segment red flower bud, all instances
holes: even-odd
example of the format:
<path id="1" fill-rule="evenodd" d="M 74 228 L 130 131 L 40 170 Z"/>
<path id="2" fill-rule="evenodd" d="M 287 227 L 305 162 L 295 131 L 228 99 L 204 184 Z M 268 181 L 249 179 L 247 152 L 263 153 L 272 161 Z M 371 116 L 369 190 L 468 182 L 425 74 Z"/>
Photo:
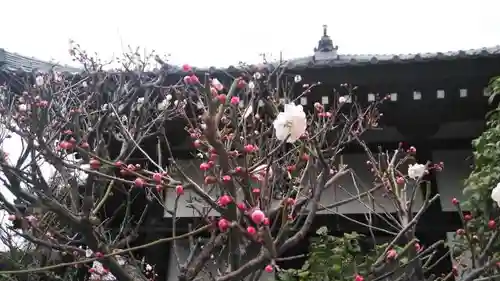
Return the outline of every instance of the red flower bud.
<path id="1" fill-rule="evenodd" d="M 488 227 L 491 229 L 495 229 L 496 227 L 496 222 L 494 220 L 490 220 L 488 223 Z"/>
<path id="2" fill-rule="evenodd" d="M 222 104 L 225 104 L 227 99 L 227 96 L 224 94 L 219 94 L 217 97 L 218 101 Z"/>
<path id="3" fill-rule="evenodd" d="M 160 183 L 162 180 L 162 175 L 159 173 L 154 173 L 153 176 L 153 180 L 158 183 Z"/>
<path id="4" fill-rule="evenodd" d="M 226 219 L 222 218 L 218 221 L 218 226 L 221 232 L 225 232 L 229 227 L 229 223 Z"/>
<path id="5" fill-rule="evenodd" d="M 247 231 L 250 235 L 254 235 L 256 233 L 256 229 L 254 227 L 250 226 L 247 227 Z"/>
<path id="6" fill-rule="evenodd" d="M 182 185 L 177 185 L 176 188 L 176 192 L 178 196 L 179 194 L 179 196 L 184 194 L 184 189 Z"/>
<path id="7" fill-rule="evenodd" d="M 224 195 L 220 197 L 218 201 L 219 206 L 224 207 L 225 207 L 231 203 L 232 202 L 232 198 L 228 195 Z"/>
<path id="8" fill-rule="evenodd" d="M 89 163 L 91 168 L 91 169 L 98 170 L 100 167 L 100 161 L 96 159 L 91 159 Z"/>
<path id="9" fill-rule="evenodd" d="M 143 179 L 141 178 L 136 178 L 134 181 L 134 185 L 138 187 L 143 187 L 145 183 Z"/>
<path id="10" fill-rule="evenodd" d="M 469 214 L 465 214 L 464 217 L 464 219 L 466 222 L 471 220 L 472 218 L 473 217 Z"/>
<path id="11" fill-rule="evenodd" d="M 405 179 L 402 177 L 397 177 L 396 182 L 398 185 L 403 185 L 405 183 Z"/>

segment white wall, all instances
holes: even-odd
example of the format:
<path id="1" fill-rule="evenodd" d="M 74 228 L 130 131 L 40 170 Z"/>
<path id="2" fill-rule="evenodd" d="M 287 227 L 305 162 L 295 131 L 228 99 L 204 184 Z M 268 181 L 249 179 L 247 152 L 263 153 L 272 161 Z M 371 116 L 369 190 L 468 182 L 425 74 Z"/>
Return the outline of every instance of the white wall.
<path id="1" fill-rule="evenodd" d="M 464 181 L 468 176 L 472 169 L 473 160 L 472 155 L 472 150 L 442 150 L 433 152 L 433 158 L 434 162 L 438 162 L 442 161 L 444 164 L 444 168 L 442 172 L 437 173 L 437 182 L 440 195 L 441 204 L 444 211 L 456 211 L 456 207 L 452 203 L 452 198 L 456 198 L 460 200 L 464 200 L 464 196 L 462 191 L 464 187 Z"/>
<path id="2" fill-rule="evenodd" d="M 350 175 L 345 176 L 340 180 L 338 185 L 332 187 L 325 191 L 320 202 L 322 206 L 327 206 L 331 204 L 351 197 L 368 190 L 373 187 L 373 176 L 369 170 L 370 168 L 366 163 L 367 157 L 363 154 L 347 154 L 340 161 L 355 170 L 357 177 L 355 182 Z M 347 214 L 362 213 L 373 211 L 381 213 L 388 212 L 394 212 L 395 208 L 388 198 L 383 197 L 384 190 L 381 189 L 373 194 L 372 197 L 366 197 L 362 200 L 356 200 L 329 210 L 325 210 L 321 212 L 325 214 L 338 212 Z M 204 178 L 199 168 L 200 161 L 189 161 L 179 161 L 179 165 L 183 167 L 185 172 L 189 176 L 203 187 L 203 182 Z M 182 196 L 178 204 L 177 217 L 187 217 L 198 216 L 192 209 L 186 206 L 188 200 L 193 200 L 198 197 L 191 191 L 186 190 L 185 195 Z M 166 205 L 169 210 L 173 208 L 176 196 L 174 190 L 169 190 L 166 197 Z M 416 211 L 422 205 L 421 192 L 418 190 L 416 201 L 414 205 Z M 401 171 L 405 173 L 408 167 L 405 165 L 400 167 Z M 217 191 L 213 190 L 211 194 L 214 198 L 218 197 Z M 217 215 L 217 212 L 213 211 L 209 215 Z M 243 198 L 242 194 L 238 194 L 238 199 Z M 164 217 L 170 217 L 170 214 L 166 213 Z M 280 204 L 278 200 L 273 204 Z M 204 204 L 197 203 L 198 207 Z M 411 189 L 408 193 L 411 194 Z M 208 192 L 210 190 L 204 189 Z"/>
<path id="3" fill-rule="evenodd" d="M 170 259 L 168 265 L 169 269 L 167 281 L 176 281 L 179 274 L 176 255 L 171 247 Z M 181 240 L 177 242 L 177 249 L 178 257 L 181 263 L 184 263 L 189 255 L 190 251 L 189 246 L 189 242 L 186 240 Z M 222 262 L 214 256 L 212 260 L 207 263 L 204 270 L 206 272 L 210 272 L 216 276 L 217 276 L 217 269 L 224 268 L 223 260 Z M 259 247 L 249 247 L 253 252 L 248 253 L 247 257 L 242 260 L 247 261 L 254 257 L 259 253 L 260 249 Z M 274 281 L 274 273 L 268 273 L 264 271 L 261 276 L 260 281 Z M 211 280 L 206 277 L 200 280 Z M 223 256 L 227 251 L 222 251 Z"/>
<path id="4" fill-rule="evenodd" d="M 177 163 L 187 175 L 215 199 L 217 199 L 221 194 L 217 189 L 213 188 L 212 190 L 204 184 L 204 176 L 202 172 L 199 168 L 201 161 L 197 160 L 181 160 Z M 187 206 L 189 201 L 198 202 L 195 204 L 199 209 L 206 205 L 194 191 L 186 189 L 184 195 L 180 197 L 178 204 L 176 215 L 178 217 L 194 217 L 199 215 L 191 208 Z M 169 210 L 173 210 L 176 196 L 175 190 L 169 189 L 166 193 L 166 197 L 165 199 L 166 205 Z M 208 215 L 215 216 L 219 215 L 219 213 L 206 207 L 206 211 L 210 211 Z M 243 195 L 241 191 L 237 195 L 236 202 L 243 201 Z M 172 217 L 169 213 L 165 211 L 165 217 Z M 273 203 L 275 205 L 280 203 L 278 200 Z M 197 198 L 200 201 L 196 201 Z M 181 178 L 176 176 L 176 178 Z"/>
<path id="5" fill-rule="evenodd" d="M 192 201 L 199 209 L 207 204 L 202 202 L 198 202 L 195 200 L 200 198 L 193 192 L 186 189 L 184 195 L 180 197 L 177 209 L 176 216 L 181 217 L 192 217 L 197 216 L 197 212 L 195 212 L 192 208 L 188 207 L 188 202 Z M 201 161 L 195 160 L 180 160 L 176 162 L 187 175 L 201 186 L 203 186 L 204 177 L 202 172 L 199 168 Z M 169 210 L 173 211 L 176 194 L 175 190 L 169 189 L 166 193 L 166 206 Z M 219 197 L 215 191 L 215 190 L 209 193 L 215 198 Z M 214 211 L 210 211 L 210 215 L 217 215 L 218 213 Z M 166 212 L 164 217 L 171 217 L 171 215 Z M 180 179 L 180 175 L 175 177 Z M 211 190 L 205 190 L 208 192 Z"/>
<path id="6" fill-rule="evenodd" d="M 325 191 L 321 201 L 322 205 L 327 205 L 347 199 L 369 190 L 373 187 L 374 177 L 370 170 L 371 167 L 366 164 L 367 158 L 365 154 L 347 154 L 342 157 L 342 162 L 355 171 L 357 177 L 345 176 L 340 180 L 338 185 Z M 369 197 L 365 197 L 361 200 L 356 200 L 333 209 L 336 212 L 349 214 L 362 213 L 373 211 L 378 213 L 391 212 L 395 212 L 395 207 L 388 198 L 383 196 L 386 190 L 380 189 Z M 422 192 L 418 191 L 414 205 L 416 210 L 422 204 L 421 193 Z M 407 172 L 407 165 L 402 165 L 400 168 L 402 172 Z M 330 211 L 324 211 L 321 213 L 333 213 Z"/>

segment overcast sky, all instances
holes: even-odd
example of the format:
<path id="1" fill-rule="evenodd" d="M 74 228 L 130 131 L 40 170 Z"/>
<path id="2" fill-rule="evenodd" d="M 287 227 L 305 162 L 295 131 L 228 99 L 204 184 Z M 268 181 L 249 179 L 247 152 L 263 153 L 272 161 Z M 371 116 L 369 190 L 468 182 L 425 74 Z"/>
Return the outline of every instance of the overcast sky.
<path id="1" fill-rule="evenodd" d="M 327 24 L 332 38 L 339 47 L 340 53 L 403 53 L 454 50 L 496 45 L 500 43 L 500 1 L 496 0 L 421 0 L 417 1 L 385 0 L 372 1 L 366 0 L 310 0 L 306 1 L 260 0 L 245 1 L 211 0 L 172 1 L 88 0 L 79 2 L 58 0 L 18 0 L 2 2 L 0 21 L 0 47 L 10 51 L 47 60 L 52 59 L 65 63 L 71 62 L 68 53 L 68 39 L 72 38 L 89 51 L 98 52 L 104 59 L 118 54 L 129 44 L 172 54 L 172 63 L 187 63 L 198 66 L 227 66 L 241 61 L 250 62 L 260 62 L 258 54 L 263 52 L 272 54 L 277 58 L 282 50 L 285 59 L 294 57 L 310 55 L 321 35 L 323 24 Z"/>

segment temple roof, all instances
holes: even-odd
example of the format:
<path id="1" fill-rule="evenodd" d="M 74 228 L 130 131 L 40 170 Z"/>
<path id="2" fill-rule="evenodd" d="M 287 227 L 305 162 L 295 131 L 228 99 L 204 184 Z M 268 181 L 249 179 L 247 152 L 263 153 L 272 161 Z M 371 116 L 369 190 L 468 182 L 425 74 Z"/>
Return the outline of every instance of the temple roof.
<path id="1" fill-rule="evenodd" d="M 0 49 L 0 69 L 12 70 L 13 71 L 18 70 L 22 70 L 27 72 L 36 71 L 46 71 L 53 70 L 63 72 L 81 72 L 82 69 L 74 67 L 61 65 L 56 63 L 52 63 L 47 61 L 44 61 L 31 57 L 24 56 L 16 53 L 9 52 L 1 48 Z"/>
<path id="2" fill-rule="evenodd" d="M 390 64 L 396 64 L 431 61 L 440 61 L 462 59 L 472 59 L 486 57 L 500 57 L 500 45 L 475 49 L 441 52 L 402 54 L 344 54 L 338 53 L 339 47 L 333 44 L 333 41 L 327 33 L 327 25 L 323 26 L 323 34 L 317 45 L 314 49 L 313 55 L 299 58 L 290 59 L 286 61 L 286 68 L 292 70 L 301 70 L 309 68 L 322 68 L 352 66 L 361 65 Z M 30 72 L 35 70 L 46 71 L 52 69 L 63 72 L 80 72 L 82 69 L 69 66 L 64 66 L 9 52 L 0 48 L 0 69 L 16 70 L 19 69 Z M 214 67 L 206 68 L 193 68 L 197 72 L 207 71 L 210 72 L 239 70 L 240 66 L 230 66 L 226 68 L 218 68 Z M 174 73 L 180 73 L 184 72 L 181 66 L 173 65 L 169 65 L 168 70 Z M 264 65 L 250 65 L 249 68 L 270 67 L 276 66 L 280 63 L 277 62 Z"/>

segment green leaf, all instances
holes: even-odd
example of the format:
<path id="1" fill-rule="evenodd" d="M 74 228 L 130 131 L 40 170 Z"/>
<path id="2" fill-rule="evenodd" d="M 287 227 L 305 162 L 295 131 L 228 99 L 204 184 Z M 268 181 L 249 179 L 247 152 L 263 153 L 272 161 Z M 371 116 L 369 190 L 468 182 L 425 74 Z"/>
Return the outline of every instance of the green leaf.
<path id="1" fill-rule="evenodd" d="M 310 273 L 307 271 L 302 271 L 298 273 L 298 277 L 300 278 L 304 278 L 308 277 Z"/>

